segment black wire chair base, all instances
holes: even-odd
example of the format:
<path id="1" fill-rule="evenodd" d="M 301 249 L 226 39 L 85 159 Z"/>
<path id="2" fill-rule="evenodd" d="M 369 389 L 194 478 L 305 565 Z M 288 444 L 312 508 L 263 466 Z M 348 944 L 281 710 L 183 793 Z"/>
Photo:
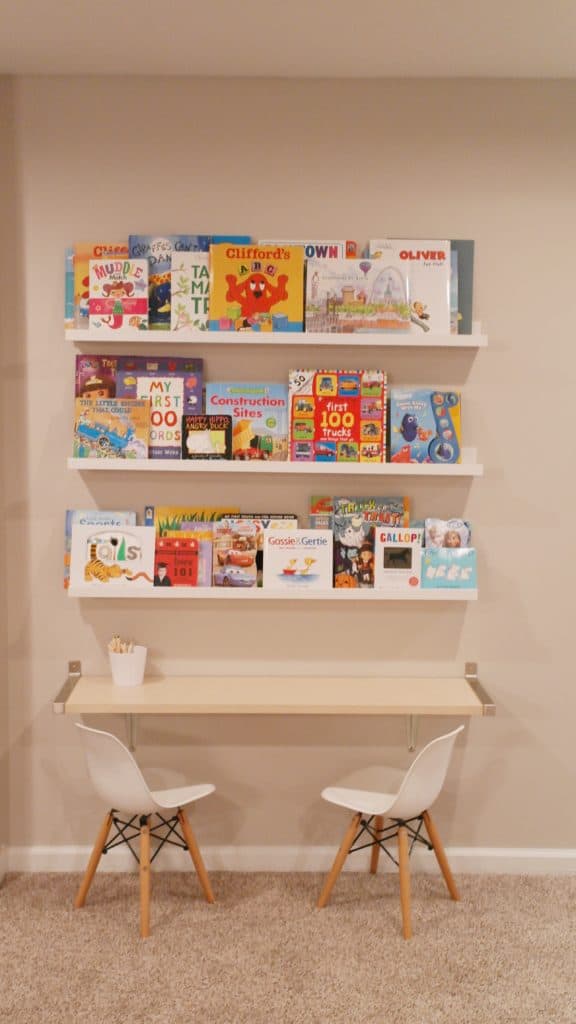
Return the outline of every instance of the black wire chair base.
<path id="1" fill-rule="evenodd" d="M 405 827 L 411 840 L 409 847 L 409 856 L 417 842 L 422 844 L 429 850 L 433 850 L 433 846 L 422 833 L 423 820 L 423 814 L 407 820 L 399 819 L 392 819 L 390 824 L 381 829 L 377 829 L 372 825 L 375 815 L 366 818 L 362 818 L 360 822 L 360 828 L 349 850 L 349 854 L 378 845 L 394 864 L 398 867 L 398 861 L 385 844 L 398 836 L 399 827 Z M 365 835 L 370 837 L 370 841 L 360 843 Z M 417 821 L 417 826 L 412 825 Z"/>
<path id="2" fill-rule="evenodd" d="M 131 844 L 140 834 L 140 828 L 147 820 L 158 819 L 157 824 L 151 824 L 150 831 L 150 838 L 158 843 L 150 860 L 151 864 L 155 859 L 165 844 L 174 845 L 184 850 L 188 850 L 187 844 L 178 827 L 178 815 L 166 819 L 158 813 L 148 816 L 135 815 L 127 821 L 123 821 L 112 811 L 112 822 L 116 832 L 103 848 L 103 854 L 116 847 L 126 844 L 139 865 L 140 861 L 138 854 Z"/>

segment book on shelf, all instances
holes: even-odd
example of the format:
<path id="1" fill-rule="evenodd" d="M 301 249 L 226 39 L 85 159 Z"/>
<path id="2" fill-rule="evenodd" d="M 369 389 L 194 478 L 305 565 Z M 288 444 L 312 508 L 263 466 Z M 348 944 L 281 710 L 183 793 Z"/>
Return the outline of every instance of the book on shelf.
<path id="1" fill-rule="evenodd" d="M 230 460 L 232 456 L 232 417 L 228 415 L 195 414 L 182 416 L 182 459 L 211 460 Z"/>
<path id="2" fill-rule="evenodd" d="M 369 258 L 392 269 L 396 269 L 407 277 L 410 312 L 409 330 L 411 334 L 450 334 L 451 327 L 450 314 L 451 249 L 450 240 L 410 239 L 388 239 L 369 240 Z"/>
<path id="3" fill-rule="evenodd" d="M 76 242 L 72 248 L 73 258 L 73 322 L 70 326 L 87 330 L 89 326 L 90 267 L 90 260 L 109 259 L 125 259 L 129 254 L 127 242 Z"/>
<path id="4" fill-rule="evenodd" d="M 144 525 L 154 527 L 156 535 L 160 537 L 172 535 L 174 531 L 185 532 L 198 523 L 214 522 L 222 518 L 236 515 L 240 511 L 237 506 L 167 505 L 146 505 L 144 511 Z"/>
<path id="5" fill-rule="evenodd" d="M 255 525 L 257 538 L 256 553 L 257 586 L 261 587 L 263 583 L 264 537 L 266 530 L 288 529 L 293 530 L 298 528 L 298 515 L 291 513 L 255 513 L 249 512 L 239 514 L 236 518 L 250 521 Z"/>
<path id="6" fill-rule="evenodd" d="M 477 585 L 477 558 L 476 549 L 467 547 L 449 548 L 424 548 L 422 554 L 422 589 L 450 588 L 459 589 L 475 589 Z"/>
<path id="7" fill-rule="evenodd" d="M 306 270 L 305 331 L 327 333 L 363 333 L 408 331 L 410 327 L 410 309 L 407 276 L 403 267 L 392 266 L 386 261 L 365 259 L 308 260 Z"/>
<path id="8" fill-rule="evenodd" d="M 188 523 L 186 531 L 174 531 L 171 536 L 157 536 L 155 547 L 154 586 L 174 586 L 207 587 L 211 586 L 212 557 L 212 536 L 213 524 L 209 522 Z"/>
<path id="9" fill-rule="evenodd" d="M 146 260 L 123 258 L 124 259 L 89 260 L 89 329 L 109 329 L 121 334 L 136 329 L 145 331 L 148 327 L 148 265 Z"/>
<path id="10" fill-rule="evenodd" d="M 226 243 L 212 246 L 210 250 L 210 301 L 209 324 L 211 331 L 290 332 L 303 330 L 304 262 L 303 248 L 299 246 L 281 245 L 266 246 L 255 243 L 247 246 Z"/>
<path id="11" fill-rule="evenodd" d="M 451 285 L 451 332 L 455 334 L 472 334 L 472 328 L 474 254 L 474 240 L 452 239 L 451 244 L 451 262 L 452 266 Z M 456 279 L 454 284 L 454 275 Z"/>
<path id="12" fill-rule="evenodd" d="M 331 531 L 318 529 L 314 530 L 298 529 L 294 530 L 277 529 L 265 531 L 264 538 L 263 590 L 295 592 L 299 591 L 332 590 L 333 541 Z"/>
<path id="13" fill-rule="evenodd" d="M 332 496 L 322 495 L 312 495 L 309 500 L 308 525 L 310 529 L 332 529 L 333 505 L 333 500 Z"/>
<path id="14" fill-rule="evenodd" d="M 408 591 L 421 587 L 421 563 L 423 530 L 419 528 L 395 528 L 377 525 L 374 529 L 374 588 L 392 593 Z"/>
<path id="15" fill-rule="evenodd" d="M 442 463 L 449 464 L 461 462 L 461 397 L 459 392 L 438 390 L 394 388 L 390 388 L 390 462 L 395 463 Z"/>
<path id="16" fill-rule="evenodd" d="M 428 548 L 467 548 L 471 546 L 471 539 L 472 533 L 470 523 L 459 518 L 451 518 L 447 520 L 430 517 L 424 519 L 425 536 L 423 545 Z"/>
<path id="17" fill-rule="evenodd" d="M 73 445 L 73 455 L 78 458 L 141 459 L 148 459 L 149 419 L 149 401 L 144 399 L 96 398 L 75 398 L 75 415 Z"/>
<path id="18" fill-rule="evenodd" d="M 217 587 L 257 587 L 257 572 L 256 557 L 258 541 L 256 524 L 252 520 L 241 518 L 223 518 L 213 524 L 212 584 Z"/>
<path id="19" fill-rule="evenodd" d="M 374 524 L 380 524 L 409 527 L 410 523 L 410 499 L 406 496 L 377 496 L 336 496 L 332 498 L 333 512 L 335 516 L 361 515 L 365 521 Z"/>
<path id="20" fill-rule="evenodd" d="M 209 252 L 185 252 L 173 254 L 171 260 L 171 331 L 182 337 L 193 336 L 199 331 L 208 331 L 210 279 L 209 268 Z"/>
<path id="21" fill-rule="evenodd" d="M 129 510 L 72 510 L 68 509 L 65 514 L 64 568 L 64 588 L 68 589 L 70 578 L 70 558 L 72 530 L 73 526 L 82 525 L 93 527 L 115 528 L 127 525 L 136 525 L 136 512 Z"/>
<path id="22" fill-rule="evenodd" d="M 75 361 L 75 397 L 94 398 L 116 398 L 116 385 L 117 357 L 94 355 L 83 355 L 77 354 Z"/>
<path id="23" fill-rule="evenodd" d="M 79 524 L 72 526 L 70 568 L 70 585 L 100 591 L 103 587 L 112 592 L 117 589 L 133 591 L 151 588 L 153 584 L 155 539 L 154 530 L 148 527 L 122 524 L 113 526 Z"/>
<path id="24" fill-rule="evenodd" d="M 280 245 L 299 246 L 303 248 L 305 259 L 344 259 L 357 258 L 357 242 L 350 240 L 295 240 L 273 239 L 260 239 L 257 245 Z"/>
<path id="25" fill-rule="evenodd" d="M 365 520 L 361 512 L 334 512 L 333 519 L 333 561 L 334 587 L 351 589 L 362 588 L 372 588 L 374 584 L 374 523 Z"/>
<path id="26" fill-rule="evenodd" d="M 211 239 L 209 235 L 175 234 L 160 236 L 141 234 L 131 234 L 128 239 L 130 257 L 146 260 L 148 272 L 148 293 L 147 297 L 149 324 L 150 330 L 169 330 L 171 325 L 171 267 L 173 254 L 196 252 L 208 252 Z"/>
<path id="27" fill-rule="evenodd" d="M 125 356 L 117 359 L 117 393 L 118 397 L 149 399 L 149 459 L 180 459 L 182 450 L 182 417 L 184 413 L 202 408 L 203 360 L 198 358 Z"/>
<path id="28" fill-rule="evenodd" d="M 231 382 L 207 382 L 205 389 L 205 411 L 207 415 L 225 414 L 232 416 L 232 459 L 268 459 L 276 461 L 286 460 L 288 456 L 288 388 L 285 384 L 265 382 Z"/>
<path id="29" fill-rule="evenodd" d="M 317 370 L 300 369 L 289 371 L 290 429 L 290 460 L 295 461 L 352 462 L 384 462 L 386 457 L 387 374 L 380 370 Z"/>

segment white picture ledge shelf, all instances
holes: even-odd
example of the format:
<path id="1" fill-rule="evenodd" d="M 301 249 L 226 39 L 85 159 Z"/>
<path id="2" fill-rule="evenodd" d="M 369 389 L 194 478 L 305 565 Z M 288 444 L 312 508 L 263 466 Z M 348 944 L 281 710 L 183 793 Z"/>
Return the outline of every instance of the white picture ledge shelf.
<path id="1" fill-rule="evenodd" d="M 92 329 L 82 330 L 70 329 L 65 332 L 66 339 L 76 343 L 153 344 L 160 348 L 167 344 L 203 344 L 247 345 L 274 347 L 279 345 L 300 346 L 322 346 L 427 348 L 436 347 L 454 349 L 487 347 L 487 335 L 480 333 L 466 335 L 422 334 L 416 335 L 385 333 L 357 333 L 329 334 L 313 332 L 278 332 L 261 334 L 254 332 L 202 331 L 184 336 L 178 331 L 151 331 L 127 330 L 120 335 L 116 331 Z"/>
<path id="2" fill-rule="evenodd" d="M 458 464 L 408 463 L 350 463 L 219 460 L 183 460 L 84 458 L 69 458 L 67 464 L 69 469 L 85 471 L 105 471 L 210 473 L 279 474 L 314 475 L 421 476 L 478 477 L 483 475 L 483 465 L 476 462 L 476 449 L 463 449 L 463 461 Z"/>
<path id="3" fill-rule="evenodd" d="M 128 585 L 88 584 L 70 586 L 67 592 L 69 597 L 112 600 L 118 599 L 195 600 L 232 600 L 249 602 L 254 600 L 267 601 L 275 600 L 292 601 L 310 600 L 327 601 L 477 601 L 478 589 L 447 589 L 402 591 L 393 593 L 370 589 L 338 589 L 296 592 L 267 590 L 260 588 L 198 587 L 154 587 L 130 590 Z"/>

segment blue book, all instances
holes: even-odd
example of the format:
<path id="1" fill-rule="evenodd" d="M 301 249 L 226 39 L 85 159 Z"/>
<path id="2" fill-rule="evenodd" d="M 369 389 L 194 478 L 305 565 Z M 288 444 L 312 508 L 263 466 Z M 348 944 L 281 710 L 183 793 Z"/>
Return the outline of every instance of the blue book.
<path id="1" fill-rule="evenodd" d="M 421 570 L 421 588 L 426 589 L 450 588 L 459 589 L 475 589 L 477 585 L 477 565 L 476 550 L 472 548 L 425 548 L 422 553 Z"/>

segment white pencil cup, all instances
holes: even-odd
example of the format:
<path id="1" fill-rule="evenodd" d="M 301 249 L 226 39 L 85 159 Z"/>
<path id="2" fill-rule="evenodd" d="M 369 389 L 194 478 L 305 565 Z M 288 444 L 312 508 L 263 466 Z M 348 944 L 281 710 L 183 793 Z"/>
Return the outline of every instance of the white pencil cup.
<path id="1" fill-rule="evenodd" d="M 141 685 L 144 679 L 147 651 L 145 646 L 135 645 L 131 653 L 118 653 L 109 651 L 110 666 L 113 683 L 118 686 L 128 687 Z"/>

